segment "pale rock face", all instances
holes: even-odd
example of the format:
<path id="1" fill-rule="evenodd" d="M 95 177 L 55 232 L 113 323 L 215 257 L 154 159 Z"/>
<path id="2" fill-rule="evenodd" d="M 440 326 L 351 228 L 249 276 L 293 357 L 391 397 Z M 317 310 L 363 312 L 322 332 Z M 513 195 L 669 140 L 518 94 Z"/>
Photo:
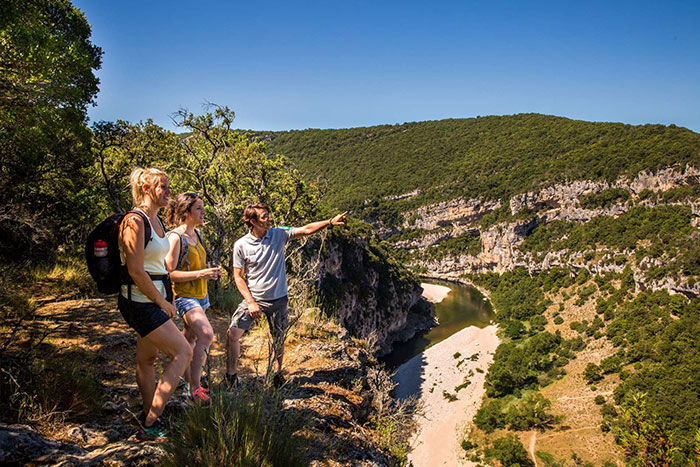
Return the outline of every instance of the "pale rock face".
<path id="1" fill-rule="evenodd" d="M 407 340 L 419 331 L 427 329 L 436 325 L 433 306 L 421 297 L 422 289 L 419 283 L 412 279 L 398 276 L 371 259 L 367 252 L 368 244 L 360 239 L 335 241 L 329 236 L 317 273 L 317 282 L 320 288 L 335 297 L 335 313 L 340 323 L 352 336 L 362 338 L 375 338 L 378 346 L 377 353 L 381 355 L 389 352 L 394 342 Z"/>
<path id="2" fill-rule="evenodd" d="M 403 249 L 422 249 L 467 232 L 481 237 L 482 252 L 477 256 L 464 255 L 454 258 L 416 262 L 436 277 L 456 278 L 466 273 L 502 272 L 521 266 L 533 272 L 549 269 L 556 266 L 579 268 L 586 267 L 591 273 L 604 272 L 621 272 L 625 266 L 614 264 L 613 257 L 620 254 L 629 256 L 630 252 L 617 252 L 605 255 L 597 261 L 589 261 L 583 258 L 588 252 L 567 253 L 563 251 L 551 251 L 538 259 L 518 249 L 524 240 L 537 226 L 559 220 L 574 222 L 585 222 L 602 215 L 617 217 L 628 212 L 631 202 L 620 203 L 601 209 L 583 209 L 579 203 L 579 197 L 612 188 L 620 188 L 630 191 L 633 199 L 643 190 L 665 191 L 673 188 L 700 183 L 700 170 L 690 166 L 666 168 L 655 173 L 641 173 L 631 180 L 621 178 L 612 183 L 583 180 L 559 184 L 536 191 L 516 195 L 509 199 L 512 215 L 527 207 L 538 213 L 527 221 L 502 223 L 483 230 L 474 222 L 501 206 L 501 201 L 486 201 L 479 199 L 457 199 L 426 206 L 405 214 L 404 228 L 434 230 L 419 238 L 395 243 L 395 247 Z M 660 259 L 643 261 L 633 268 L 638 289 L 665 289 L 672 293 L 680 292 L 689 295 L 700 295 L 700 284 L 689 286 L 669 278 L 653 281 L 645 278 L 643 271 L 659 264 Z M 672 203 L 690 205 L 694 217 L 692 224 L 700 227 L 700 203 Z M 653 207 L 659 203 L 649 201 L 642 204 Z"/>
<path id="3" fill-rule="evenodd" d="M 456 224 L 466 224 L 479 219 L 489 212 L 499 208 L 501 204 L 500 200 L 494 201 L 484 201 L 480 199 L 474 199 L 466 200 L 462 198 L 452 200 L 422 207 L 411 213 L 407 217 L 402 228 L 407 229 L 418 229 L 433 230 L 440 227 L 449 226 Z"/>

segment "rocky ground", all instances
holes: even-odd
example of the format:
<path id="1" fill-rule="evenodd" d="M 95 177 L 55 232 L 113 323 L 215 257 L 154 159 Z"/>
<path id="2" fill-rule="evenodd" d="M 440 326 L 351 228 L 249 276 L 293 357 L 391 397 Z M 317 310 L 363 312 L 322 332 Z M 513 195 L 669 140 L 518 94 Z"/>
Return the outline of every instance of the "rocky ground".
<path id="1" fill-rule="evenodd" d="M 23 346 L 42 341 L 32 352 L 53 357 L 78 359 L 90 368 L 99 389 L 99 411 L 79 417 L 52 416 L 50 422 L 35 421 L 34 426 L 0 423 L 0 461 L 5 465 L 149 465 L 155 462 L 159 453 L 158 444 L 141 442 L 137 439 L 133 414 L 139 411 L 139 395 L 134 375 L 135 334 L 127 327 L 116 308 L 115 298 L 76 298 L 58 295 L 40 297 L 35 319 L 24 324 L 13 340 L 18 355 Z M 388 410 L 391 400 L 388 394 L 392 385 L 387 375 L 376 367 L 366 342 L 353 339 L 338 325 L 318 317 L 312 309 L 303 312 L 288 336 L 286 352 L 287 383 L 282 390 L 288 407 L 303 408 L 309 415 L 309 458 L 311 465 L 388 465 L 392 459 L 389 449 L 372 422 L 373 417 Z M 260 324 L 244 339 L 242 381 L 254 384 L 265 372 L 267 361 L 267 330 Z M 229 316 L 215 310 L 208 313 L 216 334 L 210 357 L 210 379 L 214 387 L 221 377 L 223 362 L 223 341 Z M 186 402 L 180 390 L 167 407 L 166 414 L 178 413 Z M 12 330 L 4 327 L 0 335 L 3 343 Z"/>

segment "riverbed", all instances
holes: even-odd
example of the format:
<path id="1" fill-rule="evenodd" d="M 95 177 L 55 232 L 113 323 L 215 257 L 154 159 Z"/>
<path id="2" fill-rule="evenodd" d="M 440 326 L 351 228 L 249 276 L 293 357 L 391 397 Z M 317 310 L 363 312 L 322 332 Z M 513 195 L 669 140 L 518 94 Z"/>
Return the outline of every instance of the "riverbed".
<path id="1" fill-rule="evenodd" d="M 493 316 L 493 311 L 489 302 L 473 287 L 439 281 L 438 285 L 451 288 L 448 294 L 443 294 L 443 300 L 435 304 L 438 317 L 442 316 L 442 311 L 447 311 L 445 322 L 440 317 L 440 325 L 422 337 L 424 348 L 398 367 L 394 380 L 397 384 L 395 395 L 402 400 L 413 397 L 419 400 L 424 414 L 418 419 L 419 429 L 413 441 L 409 461 L 417 467 L 467 465 L 460 444 L 466 429 L 478 410 L 484 394 L 485 376 L 499 342 L 495 325 L 489 325 Z M 413 345 L 407 352 L 413 352 L 420 347 Z M 454 302 L 448 307 L 441 307 L 449 301 Z M 444 324 L 449 329 L 440 329 Z"/>
<path id="2" fill-rule="evenodd" d="M 417 335 L 405 342 L 395 344 L 392 352 L 380 359 L 388 368 L 395 369 L 418 354 L 465 328 L 471 326 L 483 328 L 490 324 L 494 316 L 492 305 L 482 293 L 474 287 L 460 283 L 431 279 L 424 279 L 422 285 L 424 289 L 424 297 L 434 303 L 436 315 L 438 319 L 439 325 L 426 332 Z"/>

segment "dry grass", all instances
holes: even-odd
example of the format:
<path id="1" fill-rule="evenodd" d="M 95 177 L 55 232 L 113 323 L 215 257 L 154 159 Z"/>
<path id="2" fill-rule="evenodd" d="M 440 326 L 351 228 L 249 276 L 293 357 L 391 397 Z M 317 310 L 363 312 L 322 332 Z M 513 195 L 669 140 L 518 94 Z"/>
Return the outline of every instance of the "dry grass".
<path id="1" fill-rule="evenodd" d="M 576 354 L 576 359 L 571 360 L 564 368 L 567 374 L 541 390 L 542 394 L 552 401 L 552 412 L 566 417 L 559 429 L 536 434 L 535 451 L 546 451 L 558 459 L 571 459 L 571 455 L 575 453 L 585 460 L 601 466 L 604 461 L 614 461 L 620 457 L 612 434 L 602 432 L 600 428 L 603 419 L 600 413 L 600 406 L 595 404 L 594 399 L 597 395 L 602 395 L 608 399 L 619 381 L 617 375 L 608 375 L 595 386 L 595 391 L 586 382 L 582 375 L 587 363 L 599 364 L 603 359 L 614 354 L 616 350 L 605 337 L 598 339 L 584 337 L 587 343 L 587 347 Z M 552 332 L 560 331 L 563 337 L 570 339 L 580 334 L 569 327 L 572 322 L 585 320 L 590 323 L 596 316 L 595 305 L 598 291 L 582 306 L 575 306 L 576 297 L 575 291 L 579 286 L 574 286 L 549 298 L 554 302 L 545 313 L 548 320 L 547 331 Z M 558 313 L 564 320 L 559 326 L 553 323 L 553 315 L 558 312 L 560 303 L 564 303 L 564 310 Z M 534 433 L 524 436 L 526 449 Z M 562 292 L 572 296 L 565 301 L 561 295 Z"/>

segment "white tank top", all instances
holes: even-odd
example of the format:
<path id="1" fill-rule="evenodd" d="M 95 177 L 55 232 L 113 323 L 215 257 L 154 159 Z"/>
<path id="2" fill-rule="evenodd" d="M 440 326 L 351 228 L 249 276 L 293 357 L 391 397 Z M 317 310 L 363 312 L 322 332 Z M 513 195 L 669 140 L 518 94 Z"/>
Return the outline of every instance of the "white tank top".
<path id="1" fill-rule="evenodd" d="M 161 237 L 157 233 L 147 215 L 146 217 L 151 228 L 151 238 L 144 251 L 144 270 L 148 273 L 154 275 L 163 275 L 168 273 L 165 264 L 165 259 L 170 247 L 167 236 Z M 131 284 L 131 300 L 134 301 L 144 303 L 152 302 L 135 284 Z M 165 297 L 166 293 L 165 286 L 163 282 L 159 280 L 153 280 L 154 284 L 159 292 Z M 128 299 L 128 285 L 121 285 L 121 294 Z M 120 244 L 120 252 L 123 265 L 125 263 L 125 257 Z M 140 213 L 144 211 L 139 209 Z"/>

